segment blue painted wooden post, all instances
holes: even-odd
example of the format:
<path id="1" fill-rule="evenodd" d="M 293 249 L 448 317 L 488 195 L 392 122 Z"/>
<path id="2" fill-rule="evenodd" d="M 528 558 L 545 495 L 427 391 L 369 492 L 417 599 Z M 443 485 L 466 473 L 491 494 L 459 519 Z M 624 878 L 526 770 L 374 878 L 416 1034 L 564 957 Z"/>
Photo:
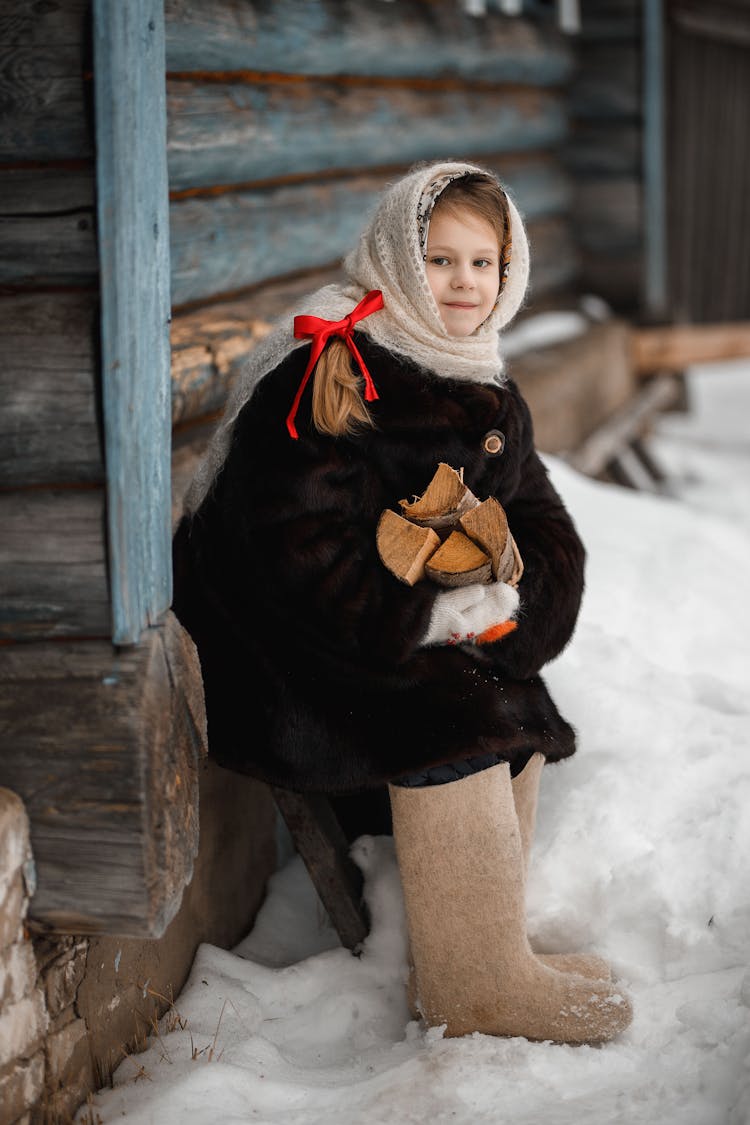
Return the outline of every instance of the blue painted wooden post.
<path id="1" fill-rule="evenodd" d="M 143 628 L 158 619 L 171 602 L 170 465 L 171 440 L 169 322 L 170 310 L 169 229 L 166 145 L 165 48 L 163 0 L 93 0 L 97 183 L 101 295 L 102 378 L 107 486 L 109 555 L 114 644 L 136 643 Z"/>

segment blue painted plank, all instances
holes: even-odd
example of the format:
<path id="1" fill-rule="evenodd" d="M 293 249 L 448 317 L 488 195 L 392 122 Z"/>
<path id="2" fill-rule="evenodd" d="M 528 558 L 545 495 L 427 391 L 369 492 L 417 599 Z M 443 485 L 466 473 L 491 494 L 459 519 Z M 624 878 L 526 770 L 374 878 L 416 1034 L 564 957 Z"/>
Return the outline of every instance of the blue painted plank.
<path id="1" fill-rule="evenodd" d="M 163 12 L 161 0 L 94 0 L 94 58 L 101 293 L 102 368 L 108 510 L 109 551 L 114 643 L 136 643 L 144 626 L 155 622 L 171 603 L 170 455 L 169 255 Z"/>
<path id="2" fill-rule="evenodd" d="M 221 84 L 174 81 L 168 82 L 168 163 L 171 190 L 211 185 L 240 183 L 275 177 L 412 162 L 445 154 L 471 153 L 478 155 L 546 148 L 560 144 L 566 133 L 566 109 L 561 95 L 551 91 L 392 88 L 387 86 L 351 87 L 325 82 Z"/>
<path id="3" fill-rule="evenodd" d="M 466 79 L 553 86 L 566 80 L 572 72 L 572 51 L 558 30 L 490 11 L 480 17 L 469 16 L 460 2 L 435 3 L 430 0 L 399 0 L 395 3 L 330 0 L 275 0 L 274 4 L 237 0 L 166 0 L 167 60 L 169 71 L 208 71 L 253 70 L 291 74 L 431 78 L 452 74 Z"/>
<path id="4" fill-rule="evenodd" d="M 353 245 L 386 182 L 382 176 L 365 176 L 354 179 L 233 192 L 207 198 L 191 198 L 171 204 L 172 301 L 177 306 L 220 295 L 299 271 L 323 267 L 340 259 Z M 527 218 L 566 213 L 570 202 L 569 182 L 552 160 L 511 158 L 505 166 L 492 161 Z"/>

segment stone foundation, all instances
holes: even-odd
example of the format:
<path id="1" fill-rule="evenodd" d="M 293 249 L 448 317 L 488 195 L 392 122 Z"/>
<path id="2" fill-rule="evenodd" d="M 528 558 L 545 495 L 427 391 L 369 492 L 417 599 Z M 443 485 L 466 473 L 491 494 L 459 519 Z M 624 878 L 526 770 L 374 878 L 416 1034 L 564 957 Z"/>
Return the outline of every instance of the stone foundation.
<path id="1" fill-rule="evenodd" d="M 200 766 L 200 843 L 193 879 L 185 891 L 180 910 L 161 939 L 151 940 L 53 935 L 36 932 L 28 921 L 29 902 L 34 890 L 34 872 L 28 822 L 22 801 L 11 791 L 0 788 L 0 1125 L 69 1125 L 88 1093 L 105 1085 L 125 1054 L 142 1050 L 152 1026 L 179 993 L 187 977 L 198 945 L 204 941 L 229 949 L 248 932 L 264 896 L 266 883 L 276 864 L 275 806 L 267 787 L 206 762 Z"/>

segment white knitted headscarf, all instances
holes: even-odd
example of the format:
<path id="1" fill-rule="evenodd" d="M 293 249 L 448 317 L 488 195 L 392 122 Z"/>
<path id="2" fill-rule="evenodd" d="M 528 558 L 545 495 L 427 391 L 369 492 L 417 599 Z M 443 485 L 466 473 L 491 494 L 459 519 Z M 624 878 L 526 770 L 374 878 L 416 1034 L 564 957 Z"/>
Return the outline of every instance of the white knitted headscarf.
<path id="1" fill-rule="evenodd" d="M 293 315 L 306 314 L 330 320 L 343 320 L 370 289 L 383 292 L 384 308 L 359 321 L 356 327 L 376 343 L 441 376 L 472 381 L 502 383 L 504 366 L 500 351 L 499 333 L 519 310 L 527 288 L 529 269 L 529 249 L 522 219 L 506 192 L 512 249 L 509 265 L 496 306 L 486 320 L 469 336 L 457 337 L 448 334 L 427 280 L 424 258 L 430 216 L 436 199 L 452 180 L 476 173 L 496 179 L 494 173 L 473 164 L 442 162 L 419 167 L 389 187 L 381 198 L 356 247 L 343 261 L 347 282 L 323 287 L 304 298 L 295 312 L 280 319 L 274 330 L 255 348 L 231 394 L 224 413 L 188 491 L 184 508 L 189 514 L 198 510 L 229 451 L 234 423 L 262 376 L 277 366 L 293 350 L 308 343 L 293 337 Z"/>

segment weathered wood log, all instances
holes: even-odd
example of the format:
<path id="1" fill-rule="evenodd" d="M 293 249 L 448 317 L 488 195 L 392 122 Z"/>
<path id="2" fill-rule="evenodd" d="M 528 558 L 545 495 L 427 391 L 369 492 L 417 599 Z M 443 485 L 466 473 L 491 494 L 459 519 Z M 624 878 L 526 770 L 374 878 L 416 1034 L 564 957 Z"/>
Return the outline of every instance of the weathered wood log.
<path id="1" fill-rule="evenodd" d="M 249 354 L 271 329 L 270 322 L 254 314 L 255 302 L 241 306 L 235 302 L 231 308 L 213 307 L 187 317 L 176 317 L 172 324 L 171 343 L 172 425 L 222 409 L 229 390 L 238 376 Z"/>
<path id="2" fill-rule="evenodd" d="M 0 640 L 29 640 L 60 637 L 108 637 L 111 633 L 111 618 L 104 525 L 104 494 L 101 488 L 63 490 L 45 489 L 0 493 Z"/>
<path id="3" fill-rule="evenodd" d="M 0 487 L 63 483 L 97 482 L 103 479 L 101 443 L 97 418 L 97 376 L 94 350 L 98 315 L 96 293 L 34 293 L 0 298 Z"/>
<path id="4" fill-rule="evenodd" d="M 438 585 L 452 588 L 477 583 L 489 583 L 492 579 L 492 569 L 490 557 L 474 542 L 460 531 L 454 530 L 425 563 L 425 575 Z"/>
<path id="5" fill-rule="evenodd" d="M 89 0 L 68 0 L 63 4 L 40 4 L 34 0 L 15 0 L 10 13 L 3 18 L 0 36 L 0 91 L 4 111 L 0 119 L 0 161 L 50 160 L 89 156 L 94 152 L 87 110 L 87 89 L 84 58 L 90 7 Z"/>
<path id="6" fill-rule="evenodd" d="M 544 28 L 522 20 L 509 20 L 492 11 L 481 17 L 470 17 L 460 5 L 437 4 L 415 0 L 400 0 L 398 9 L 380 5 L 342 4 L 329 0 L 316 0 L 303 4 L 290 0 L 279 0 L 271 6 L 251 5 L 242 0 L 216 0 L 208 7 L 197 0 L 166 0 L 168 72 L 252 70 L 297 74 L 441 78 L 447 75 L 460 75 L 475 81 L 527 82 L 536 85 L 557 85 L 571 75 L 573 56 L 565 37 L 552 28 Z"/>
<path id="7" fill-rule="evenodd" d="M 440 463 L 433 477 L 422 495 L 411 500 L 403 499 L 399 501 L 403 517 L 420 526 L 438 529 L 453 527 L 464 513 L 476 506 L 479 502 L 463 480 L 463 470 L 457 470 L 444 463 Z"/>
<path id="8" fill-rule="evenodd" d="M 386 183 L 386 177 L 373 175 L 313 184 L 308 183 L 226 193 L 207 198 L 189 198 L 173 202 L 170 209 L 172 298 L 176 307 L 233 292 L 296 272 L 333 266 L 355 243 L 371 210 Z M 533 291 L 537 294 L 565 283 L 575 275 L 576 265 L 566 222 L 556 217 L 535 218 L 535 201 L 529 190 L 528 199 L 518 192 L 519 202 L 529 222 L 529 233 L 534 252 Z M 568 197 L 567 180 L 548 164 L 539 165 L 538 182 L 547 178 L 552 193 L 536 197 L 543 214 L 566 212 Z M 511 176 L 519 167 L 512 162 L 509 166 Z M 484 162 L 494 167 L 497 162 Z"/>
<path id="9" fill-rule="evenodd" d="M 17 283 L 93 285 L 97 279 L 98 265 L 94 211 L 94 168 L 55 169 L 22 167 L 5 170 L 0 181 L 0 235 L 4 251 L 0 259 L 0 281 L 10 285 Z"/>
<path id="10" fill-rule="evenodd" d="M 562 142 L 567 129 L 564 103 L 560 94 L 549 91 L 395 87 L 376 84 L 367 86 L 318 81 L 231 83 L 172 80 L 168 83 L 168 154 L 170 190 L 253 182 L 270 178 L 403 163 L 439 158 L 445 153 L 495 154 L 549 148 Z M 526 201 L 542 187 L 519 185 L 519 197 Z"/>
<path id="11" fill-rule="evenodd" d="M 5 250 L 0 261 L 0 282 L 9 285 L 21 283 L 40 285 L 94 285 L 98 270 L 94 221 L 90 213 L 80 210 L 69 213 L 40 216 L 32 213 L 0 218 L 0 236 Z"/>
<path id="12" fill-rule="evenodd" d="M 678 399 L 680 392 L 679 381 L 675 376 L 661 375 L 651 380 L 624 406 L 604 422 L 576 449 L 565 458 L 579 471 L 593 477 L 598 476 L 610 466 L 633 439 L 640 437 L 658 413 L 667 409 Z"/>
<path id="13" fill-rule="evenodd" d="M 593 324 L 582 335 L 550 347 L 534 349 L 514 358 L 509 365 L 529 405 L 532 415 L 537 446 L 543 452 L 558 453 L 577 448 L 603 421 L 631 400 L 637 385 L 630 358 L 630 327 L 622 320 L 612 319 L 604 323 Z"/>
<path id="14" fill-rule="evenodd" d="M 681 324 L 633 329 L 631 337 L 633 362 L 637 375 L 648 375 L 660 371 L 680 371 L 693 364 L 750 356 L 750 321 L 695 325 Z"/>
<path id="15" fill-rule="evenodd" d="M 378 523 L 376 534 L 376 541 L 379 555 L 385 566 L 401 581 L 410 586 L 425 578 L 425 563 L 440 545 L 441 541 L 437 533 L 431 527 L 420 527 L 389 509 L 385 509 Z"/>
<path id="16" fill-rule="evenodd" d="M 207 745 L 200 666 L 193 643 L 170 612 L 162 624 L 145 632 L 138 645 L 117 651 L 109 642 L 15 645 L 0 647 L 0 727 L 4 752 L 0 757 L 0 782 L 21 795 L 29 813 L 38 884 L 29 912 L 35 923 L 60 932 L 117 934 L 158 938 L 174 915 L 191 872 L 198 841 L 198 762 Z"/>

